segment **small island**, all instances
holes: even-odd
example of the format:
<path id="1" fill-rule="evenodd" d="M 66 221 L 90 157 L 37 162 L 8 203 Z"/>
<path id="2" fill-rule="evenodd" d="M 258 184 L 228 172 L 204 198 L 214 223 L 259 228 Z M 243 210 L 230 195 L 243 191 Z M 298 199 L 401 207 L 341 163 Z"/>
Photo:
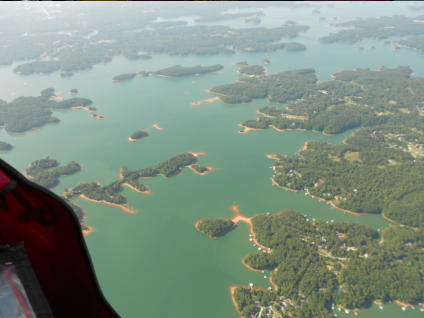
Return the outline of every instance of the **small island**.
<path id="1" fill-rule="evenodd" d="M 192 171 L 199 175 L 205 175 L 211 171 L 215 169 L 214 168 L 209 166 L 202 166 L 195 164 L 188 166 Z"/>
<path id="2" fill-rule="evenodd" d="M 14 147 L 10 144 L 2 141 L 0 141 L 0 153 L 5 152 L 11 151 L 13 148 Z"/>
<path id="3" fill-rule="evenodd" d="M 244 66 L 240 68 L 238 72 L 242 75 L 244 75 L 248 77 L 255 77 L 262 76 L 264 75 L 266 70 L 263 66 L 259 65 L 251 65 L 249 66 Z"/>
<path id="4" fill-rule="evenodd" d="M 132 79 L 138 74 L 136 73 L 125 73 L 127 74 L 122 74 L 114 76 L 112 79 L 112 81 L 124 81 Z"/>
<path id="5" fill-rule="evenodd" d="M 180 77 L 198 75 L 209 73 L 217 72 L 223 69 L 223 65 L 217 64 L 216 65 L 204 66 L 199 65 L 192 67 L 186 67 L 177 65 L 163 69 L 157 71 L 152 73 L 152 75 L 163 77 Z"/>
<path id="6" fill-rule="evenodd" d="M 95 119 L 104 120 L 105 118 L 104 116 L 99 114 L 93 113 L 90 117 Z"/>
<path id="7" fill-rule="evenodd" d="M 233 64 L 236 66 L 247 66 L 248 64 L 248 62 L 246 61 L 242 61 L 238 62 L 234 62 Z"/>
<path id="8" fill-rule="evenodd" d="M 263 62 L 264 65 L 270 64 L 271 63 L 269 59 L 264 59 Z"/>
<path id="9" fill-rule="evenodd" d="M 136 142 L 136 141 L 140 140 L 149 136 L 149 133 L 147 131 L 141 130 L 139 130 L 135 132 L 129 137 L 128 136 L 128 140 L 132 142 Z"/>
<path id="10" fill-rule="evenodd" d="M 71 77 L 74 75 L 74 72 L 66 71 L 62 71 L 60 74 L 61 79 L 62 78 Z"/>
<path id="11" fill-rule="evenodd" d="M 25 170 L 25 174 L 33 181 L 45 187 L 49 188 L 53 188 L 60 183 L 60 177 L 74 174 L 81 171 L 81 165 L 73 161 L 69 162 L 66 166 L 59 167 L 60 163 L 58 161 L 47 156 L 48 157 L 38 160 L 37 160 L 28 165 L 27 169 Z"/>
<path id="12" fill-rule="evenodd" d="M 230 219 L 226 218 L 218 218 L 216 219 L 211 219 L 201 220 L 195 223 L 195 227 L 198 231 L 211 238 L 217 238 L 223 236 L 235 228 L 236 224 Z"/>
<path id="13" fill-rule="evenodd" d="M 75 95 L 79 93 L 79 90 L 75 88 L 73 90 L 72 88 L 69 92 L 70 94 Z"/>

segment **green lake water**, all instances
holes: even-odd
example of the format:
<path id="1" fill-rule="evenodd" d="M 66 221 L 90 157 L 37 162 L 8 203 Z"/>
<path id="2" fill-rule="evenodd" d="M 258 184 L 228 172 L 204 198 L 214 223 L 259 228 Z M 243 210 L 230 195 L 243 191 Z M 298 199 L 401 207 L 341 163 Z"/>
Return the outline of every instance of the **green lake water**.
<path id="1" fill-rule="evenodd" d="M 174 155 L 190 151 L 208 153 L 200 158 L 200 164 L 217 168 L 206 176 L 200 176 L 185 168 L 182 174 L 166 180 L 159 178 L 144 181 L 154 193 L 150 196 L 125 189 L 123 193 L 132 205 L 142 211 L 137 215 L 129 215 L 116 208 L 80 200 L 74 201 L 86 210 L 86 223 L 97 230 L 86 238 L 100 283 L 107 298 L 123 317 L 186 317 L 193 318 L 238 317 L 230 299 L 229 285 L 251 283 L 268 288 L 269 284 L 261 274 L 251 272 L 242 266 L 241 257 L 255 250 L 248 240 L 248 226 L 243 224 L 221 239 L 209 239 L 197 232 L 193 225 L 200 218 L 231 217 L 230 206 L 234 203 L 240 204 L 241 212 L 249 216 L 266 212 L 274 213 L 286 209 L 296 209 L 312 218 L 368 224 L 377 229 L 386 227 L 389 223 L 377 215 L 356 217 L 336 210 L 299 192 L 290 192 L 271 186 L 272 162 L 264 156 L 268 153 L 294 154 L 306 140 L 312 139 L 338 143 L 352 132 L 331 137 L 309 132 L 278 132 L 271 130 L 238 134 L 238 123 L 257 117 L 255 110 L 267 104 L 264 99 L 243 105 L 225 105 L 219 102 L 192 107 L 190 102 L 212 97 L 203 90 L 217 85 L 234 82 L 239 77 L 232 62 L 245 60 L 252 64 L 261 64 L 265 57 L 272 61 L 266 67 L 271 74 L 282 70 L 310 67 L 315 68 L 320 81 L 328 81 L 331 73 L 357 67 L 369 67 L 410 65 L 418 76 L 424 76 L 423 56 L 411 50 L 391 51 L 390 46 L 374 41 L 366 41 L 353 45 L 337 44 L 321 45 L 316 37 L 333 29 L 326 21 L 318 21 L 319 16 L 312 16 L 309 9 L 267 10 L 262 24 L 269 27 L 279 25 L 291 17 L 298 22 L 312 25 L 312 29 L 295 40 L 308 46 L 305 52 L 244 53 L 199 57 L 172 57 L 157 54 L 149 61 L 129 61 L 120 57 L 105 65 L 96 65 L 92 70 L 81 72 L 70 78 L 60 78 L 58 74 L 21 77 L 12 72 L 14 66 L 0 68 L 0 98 L 7 100 L 23 95 L 37 95 L 43 88 L 54 87 L 59 94 L 66 98 L 70 89 L 77 88 L 80 96 L 92 99 L 105 120 L 93 120 L 86 111 L 79 110 L 54 113 L 62 120 L 59 124 L 46 126 L 24 135 L 10 135 L 1 130 L 0 140 L 12 143 L 16 149 L 0 156 L 21 171 L 32 161 L 48 155 L 64 163 L 74 160 L 84 165 L 81 172 L 63 179 L 54 192 L 61 194 L 65 188 L 75 186 L 78 182 L 96 180 L 106 184 L 117 179 L 121 166 L 136 169 L 151 166 Z M 195 77 L 172 79 L 149 77 L 118 83 L 110 81 L 114 75 L 144 70 L 151 71 L 174 65 L 208 65 L 217 63 L 224 65 L 224 72 Z M 403 311 L 396 305 L 386 304 L 383 311 L 375 306 L 359 315 L 363 317 L 423 317 L 418 310 Z M 332 8 L 322 8 L 329 21 L 335 16 L 349 18 L 359 16 L 358 12 Z M 127 137 L 138 129 L 146 129 L 151 136 L 136 143 L 128 142 Z M 358 51 L 358 46 L 376 46 L 375 50 Z M 242 21 L 229 21 L 228 25 L 246 27 Z M 166 130 L 158 131 L 150 126 L 157 122 Z"/>

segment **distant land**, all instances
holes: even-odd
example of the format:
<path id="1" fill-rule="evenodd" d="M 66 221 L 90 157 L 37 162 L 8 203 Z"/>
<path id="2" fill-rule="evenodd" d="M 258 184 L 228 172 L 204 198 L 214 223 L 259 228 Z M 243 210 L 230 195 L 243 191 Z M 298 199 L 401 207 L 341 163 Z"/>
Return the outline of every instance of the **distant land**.
<path id="1" fill-rule="evenodd" d="M 165 24 L 153 23 L 155 29 L 151 30 L 146 29 L 136 32 L 107 32 L 97 34 L 95 40 L 76 35 L 70 39 L 66 34 L 48 36 L 37 34 L 30 37 L 8 37 L 4 44 L 8 50 L 1 50 L 0 65 L 9 65 L 16 61 L 32 60 L 18 65 L 14 68 L 14 72 L 21 75 L 42 74 L 49 74 L 60 71 L 63 77 L 71 76 L 76 72 L 92 68 L 96 64 L 110 62 L 114 57 L 122 55 L 131 60 L 146 59 L 151 58 L 151 54 L 188 55 L 232 54 L 237 51 L 250 52 L 269 52 L 283 49 L 290 51 L 305 50 L 305 45 L 298 43 L 280 43 L 281 38 L 295 38 L 301 33 L 306 31 L 310 28 L 304 25 L 288 24 L 275 28 L 250 28 L 247 33 L 245 29 L 235 29 L 224 26 L 208 26 L 204 25 L 188 26 L 173 23 L 173 27 L 157 27 Z M 52 59 L 48 60 L 35 60 L 44 54 Z M 25 46 L 24 51 L 21 46 Z"/>
<path id="2" fill-rule="evenodd" d="M 333 43 L 340 42 L 355 43 L 368 38 L 380 39 L 385 39 L 391 37 L 407 36 L 420 35 L 424 35 L 424 30 L 423 26 L 424 16 L 410 17 L 395 15 L 390 17 L 386 16 L 375 18 L 376 17 L 355 20 L 342 23 L 335 25 L 341 28 L 341 30 L 324 37 L 320 38 L 320 41 L 324 43 Z"/>

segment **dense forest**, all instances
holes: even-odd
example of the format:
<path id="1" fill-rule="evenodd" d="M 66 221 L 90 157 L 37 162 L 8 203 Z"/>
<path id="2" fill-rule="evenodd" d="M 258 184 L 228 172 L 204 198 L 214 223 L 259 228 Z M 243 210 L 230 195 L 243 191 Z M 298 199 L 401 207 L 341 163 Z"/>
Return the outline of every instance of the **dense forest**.
<path id="1" fill-rule="evenodd" d="M 52 188 L 56 186 L 60 183 L 60 177 L 73 174 L 78 172 L 82 169 L 80 165 L 74 161 L 69 162 L 67 165 L 59 167 L 60 163 L 58 161 L 47 156 L 48 157 L 30 163 L 25 171 L 26 175 L 30 177 L 33 181 L 43 186 L 48 188 Z"/>
<path id="2" fill-rule="evenodd" d="M 410 304 L 417 304 L 424 301 L 424 257 L 422 251 L 424 244 L 424 230 L 417 231 L 393 225 L 386 229 L 381 234 L 368 226 L 343 222 L 329 222 L 310 220 L 298 212 L 290 210 L 271 215 L 258 215 L 251 220 L 259 243 L 271 248 L 271 253 L 257 252 L 248 255 L 243 260 L 252 268 L 272 272 L 271 279 L 277 289 L 267 291 L 257 288 L 239 287 L 235 290 L 234 297 L 242 317 L 254 317 L 259 311 L 263 311 L 263 317 L 272 317 L 277 313 L 284 317 L 312 318 L 319 317 L 333 317 L 333 312 L 337 307 L 349 310 L 369 307 L 375 300 L 386 302 L 397 300 Z"/>
<path id="3" fill-rule="evenodd" d="M 424 192 L 423 174 L 424 160 L 424 122 L 422 104 L 424 97 L 424 78 L 411 77 L 412 71 L 409 67 L 399 67 L 391 70 L 383 67 L 376 71 L 365 69 L 358 69 L 340 72 L 333 75 L 333 81 L 310 85 L 297 102 L 290 104 L 284 109 L 272 106 L 265 106 L 257 111 L 264 116 L 254 120 L 244 121 L 242 125 L 250 128 L 265 129 L 271 126 L 277 129 L 301 129 L 318 131 L 329 134 L 337 134 L 353 128 L 362 128 L 340 145 L 331 145 L 321 142 L 309 142 L 307 149 L 294 156 L 281 156 L 274 166 L 276 174 L 273 179 L 278 185 L 295 190 L 306 190 L 312 195 L 330 201 L 339 208 L 362 213 L 380 213 L 396 222 L 415 227 L 424 227 L 424 207 L 421 197 Z"/>
<path id="4" fill-rule="evenodd" d="M 250 76 L 260 76 L 265 74 L 265 69 L 263 66 L 259 65 L 250 65 L 248 66 L 244 66 L 240 68 L 238 72 L 243 75 Z"/>
<path id="5" fill-rule="evenodd" d="M 313 69 L 301 69 L 303 70 L 283 71 L 276 74 L 265 76 L 258 78 L 243 78 L 232 84 L 226 84 L 215 87 L 211 89 L 211 93 L 219 95 L 222 100 L 226 103 L 233 104 L 245 103 L 250 102 L 255 99 L 264 98 L 268 97 L 271 102 L 280 103 L 291 101 L 301 98 L 309 91 L 316 86 L 317 78 Z"/>
<path id="6" fill-rule="evenodd" d="M 223 65 L 217 64 L 216 65 L 204 66 L 199 65 L 192 67 L 186 67 L 178 65 L 177 65 L 163 69 L 157 71 L 152 73 L 153 75 L 169 77 L 180 77 L 196 75 L 215 72 L 219 71 L 223 69 Z"/>
<path id="7" fill-rule="evenodd" d="M 372 18 L 359 19 L 338 24 L 337 26 L 346 28 L 348 27 L 353 29 L 342 30 L 321 38 L 321 42 L 326 43 L 344 42 L 351 43 L 355 43 L 368 38 L 381 39 L 385 39 L 389 37 L 409 36 L 418 35 L 424 35 L 424 29 L 421 22 L 424 18 L 424 16 L 410 17 L 395 15 L 390 17 L 386 16 L 376 18 L 372 17 Z"/>
<path id="8" fill-rule="evenodd" d="M 82 183 L 71 189 L 67 189 L 64 194 L 65 198 L 70 200 L 78 196 L 83 195 L 90 199 L 98 201 L 103 201 L 110 203 L 124 205 L 128 203 L 126 197 L 121 194 L 124 185 L 128 185 L 140 192 L 145 192 L 149 190 L 144 184 L 140 183 L 140 179 L 152 178 L 160 175 L 166 178 L 174 176 L 180 173 L 182 169 L 198 161 L 196 157 L 190 153 L 186 153 L 174 156 L 165 161 L 159 163 L 152 168 L 145 168 L 133 171 L 125 167 L 121 168 L 120 175 L 120 179 L 113 182 L 105 186 L 101 186 L 98 182 Z"/>
<path id="9" fill-rule="evenodd" d="M 231 219 L 222 218 L 218 218 L 216 219 L 212 219 L 200 220 L 196 225 L 196 229 L 200 232 L 211 238 L 217 238 L 223 236 L 236 227 L 236 226 L 235 222 L 234 224 Z"/>
<path id="10" fill-rule="evenodd" d="M 69 109 L 75 106 L 88 106 L 92 104 L 91 100 L 86 98 L 76 97 L 61 101 L 57 101 L 52 98 L 55 97 L 55 91 L 53 88 L 49 88 L 41 91 L 40 96 L 34 97 L 26 97 L 24 96 L 18 97 L 10 102 L 0 100 L 0 126 L 4 126 L 7 132 L 18 133 L 24 132 L 51 123 L 57 123 L 61 120 L 52 116 L 52 110 L 59 109 Z"/>

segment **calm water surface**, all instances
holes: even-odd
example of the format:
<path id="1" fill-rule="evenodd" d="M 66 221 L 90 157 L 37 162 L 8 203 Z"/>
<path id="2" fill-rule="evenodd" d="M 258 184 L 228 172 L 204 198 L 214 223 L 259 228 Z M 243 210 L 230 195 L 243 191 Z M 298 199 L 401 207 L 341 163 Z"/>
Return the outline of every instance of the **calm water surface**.
<path id="1" fill-rule="evenodd" d="M 86 224 L 96 228 L 96 232 L 86 238 L 100 282 L 106 296 L 123 317 L 190 317 L 194 318 L 237 317 L 229 296 L 229 285 L 253 283 L 265 287 L 269 286 L 263 275 L 248 271 L 240 262 L 243 256 L 255 250 L 248 241 L 248 226 L 243 224 L 223 238 L 215 240 L 209 239 L 197 232 L 192 225 L 200 218 L 231 217 L 230 204 L 238 203 L 243 213 L 250 216 L 266 212 L 274 213 L 286 209 L 296 209 L 314 218 L 368 224 L 377 229 L 389 224 L 379 216 L 350 216 L 299 193 L 288 192 L 271 186 L 272 162 L 264 156 L 268 153 L 294 154 L 307 139 L 321 140 L 337 144 L 351 132 L 336 136 L 329 136 L 308 132 L 278 132 L 270 130 L 239 135 L 237 123 L 257 117 L 256 109 L 268 104 L 264 99 L 244 105 L 225 105 L 219 102 L 192 107 L 191 102 L 211 97 L 203 90 L 217 85 L 233 82 L 239 78 L 232 62 L 245 60 L 252 64 L 262 64 L 263 58 L 269 58 L 268 73 L 307 67 L 315 68 L 320 81 L 328 81 L 332 73 L 357 67 L 369 67 L 410 65 L 418 76 L 424 76 L 424 64 L 421 54 L 407 50 L 392 52 L 389 46 L 373 41 L 366 41 L 353 45 L 338 44 L 322 45 L 316 38 L 334 29 L 330 24 L 338 17 L 339 21 L 360 16 L 359 10 L 322 7 L 320 15 L 311 15 L 312 8 L 266 10 L 262 25 L 269 27 L 276 26 L 288 19 L 311 25 L 312 29 L 295 40 L 308 46 L 305 52 L 278 52 L 263 54 L 240 54 L 203 57 L 171 57 L 157 54 L 149 61 L 130 61 L 119 57 L 105 65 L 96 65 L 92 70 L 79 73 L 71 78 L 61 78 L 57 75 L 19 77 L 12 72 L 14 66 L 0 68 L 0 97 L 7 100 L 23 95 L 37 95 L 43 88 L 54 87 L 61 96 L 69 97 L 69 89 L 78 88 L 81 96 L 90 98 L 106 120 L 93 120 L 84 110 L 55 112 L 63 122 L 47 126 L 25 135 L 9 135 L 1 130 L 0 139 L 13 144 L 15 149 L 1 157 L 22 171 L 32 161 L 49 155 L 65 164 L 72 159 L 84 165 L 81 172 L 65 178 L 54 191 L 58 194 L 82 181 L 100 181 L 103 185 L 116 180 L 122 166 L 135 169 L 151 166 L 174 155 L 188 151 L 207 152 L 200 159 L 200 164 L 218 168 L 206 176 L 199 176 L 186 169 L 178 176 L 168 179 L 156 178 L 145 182 L 153 192 L 151 196 L 135 193 L 128 189 L 123 190 L 130 203 L 142 212 L 138 215 L 127 215 L 119 209 L 76 199 L 86 212 Z M 224 64 L 223 73 L 178 79 L 138 78 L 128 82 L 115 83 L 110 80 L 114 75 L 144 70 L 151 71 L 174 65 L 216 64 Z M 359 315 L 363 317 L 423 317 L 417 310 L 404 312 L 396 305 L 386 304 L 383 311 L 375 306 Z M 146 129 L 152 136 L 137 143 L 129 143 L 126 138 L 137 129 Z M 247 27 L 241 19 L 227 22 L 232 27 Z M 166 129 L 160 132 L 150 126 L 157 122 Z M 376 50 L 357 51 L 359 46 L 372 47 Z M 400 8 L 401 13 L 412 14 L 406 9 Z M 319 21 L 319 17 L 326 15 L 327 21 Z"/>

